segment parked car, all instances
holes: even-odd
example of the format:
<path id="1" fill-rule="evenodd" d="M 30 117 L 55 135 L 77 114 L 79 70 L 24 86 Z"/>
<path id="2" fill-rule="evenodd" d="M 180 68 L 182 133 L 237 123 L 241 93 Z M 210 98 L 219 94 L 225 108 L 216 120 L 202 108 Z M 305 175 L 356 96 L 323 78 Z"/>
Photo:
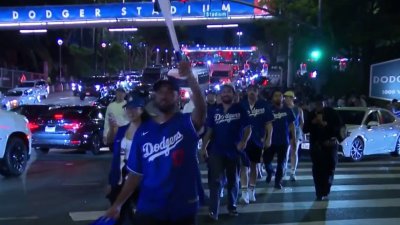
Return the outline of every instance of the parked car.
<path id="1" fill-rule="evenodd" d="M 22 174 L 25 170 L 31 153 L 31 133 L 28 127 L 28 121 L 25 117 L 13 112 L 10 112 L 0 109 L 0 174 L 7 177 L 14 176 L 18 176 Z"/>
<path id="2" fill-rule="evenodd" d="M 10 90 L 5 93 L 3 99 L 2 97 L 1 105 L 3 109 L 9 110 L 14 108 L 20 105 L 29 104 L 36 104 L 40 102 L 41 101 L 39 92 L 35 92 L 32 88 L 23 87 L 19 87 Z"/>
<path id="3" fill-rule="evenodd" d="M 74 96 L 79 96 L 81 100 L 84 100 L 86 96 L 88 96 L 101 97 L 103 92 L 106 88 L 107 87 L 110 79 L 104 76 L 93 76 L 91 77 L 82 78 L 78 83 L 72 83 L 72 88 Z"/>
<path id="4" fill-rule="evenodd" d="M 25 81 L 20 83 L 17 87 L 22 89 L 23 88 L 28 89 L 32 89 L 35 94 L 36 95 L 37 95 L 41 98 L 47 99 L 46 98 L 48 97 L 50 90 L 49 91 L 49 86 L 46 81 L 42 80 L 34 80 L 30 81 Z"/>
<path id="5" fill-rule="evenodd" d="M 358 161 L 362 160 L 364 156 L 369 155 L 390 153 L 393 155 L 399 155 L 400 151 L 400 121 L 388 110 L 382 108 L 368 107 L 343 107 L 335 109 L 343 121 L 346 126 L 344 133 L 346 137 L 340 144 L 339 153 L 345 157 L 349 158 L 353 161 Z M 304 150 L 306 146 L 309 139 L 306 139 L 301 146 Z"/>
<path id="6" fill-rule="evenodd" d="M 31 124 L 31 128 L 33 135 L 32 139 L 33 147 L 39 150 L 43 153 L 47 153 L 51 148 L 70 149 L 78 149 L 91 152 L 96 155 L 100 153 L 100 149 L 102 146 L 102 135 L 106 108 L 95 106 L 61 106 L 63 107 L 52 108 L 44 115 L 40 117 L 37 121 Z"/>

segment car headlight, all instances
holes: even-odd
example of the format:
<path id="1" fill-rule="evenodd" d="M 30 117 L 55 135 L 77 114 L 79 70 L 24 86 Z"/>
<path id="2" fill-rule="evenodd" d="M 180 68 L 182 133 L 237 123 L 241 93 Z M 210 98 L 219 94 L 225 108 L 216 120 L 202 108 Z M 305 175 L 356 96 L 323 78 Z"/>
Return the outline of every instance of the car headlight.
<path id="1" fill-rule="evenodd" d="M 82 86 L 80 85 L 78 85 L 78 91 L 82 91 Z"/>
<path id="2" fill-rule="evenodd" d="M 97 91 L 101 90 L 100 89 L 100 85 L 95 85 L 96 92 Z"/>

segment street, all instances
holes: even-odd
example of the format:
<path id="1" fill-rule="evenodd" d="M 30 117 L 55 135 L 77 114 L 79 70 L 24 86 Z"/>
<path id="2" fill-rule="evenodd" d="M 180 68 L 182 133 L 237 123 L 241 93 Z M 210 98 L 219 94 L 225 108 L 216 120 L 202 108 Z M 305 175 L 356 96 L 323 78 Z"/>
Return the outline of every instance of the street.
<path id="1" fill-rule="evenodd" d="M 398 158 L 383 155 L 367 158 L 361 162 L 356 163 L 348 162 L 340 162 L 336 174 L 333 190 L 328 201 L 314 202 L 315 197 L 310 165 L 308 157 L 304 157 L 300 163 L 297 183 L 285 181 L 283 190 L 275 191 L 271 185 L 267 186 L 263 180 L 258 181 L 257 192 L 257 202 L 246 206 L 239 206 L 239 217 L 231 218 L 227 215 L 225 207 L 221 207 L 223 212 L 217 224 L 310 224 L 314 225 L 359 224 L 371 225 L 382 224 L 391 225 L 398 224 L 400 205 L 400 162 Z M 47 155 L 39 155 L 33 154 L 27 173 L 19 178 L 8 179 L 0 178 L 0 225 L 31 225 L 35 224 L 48 225 L 80 225 L 87 224 L 103 214 L 109 205 L 105 197 L 105 191 L 111 158 L 111 154 L 106 152 L 98 156 L 73 151 L 53 150 Z M 204 207 L 200 209 L 199 224 L 210 224 L 207 214 L 208 210 Z M 202 179 L 206 189 L 207 177 L 205 167 L 202 165 Z M 226 201 L 226 190 L 225 197 L 222 202 Z"/>
<path id="2" fill-rule="evenodd" d="M 86 105 L 91 104 L 97 99 L 94 97 L 86 97 L 83 101 L 78 98 L 80 97 L 76 96 L 73 96 L 73 92 L 71 91 L 66 91 L 62 92 L 59 92 L 51 93 L 48 97 L 47 99 L 43 99 L 41 103 L 42 104 L 46 104 L 65 105 Z"/>

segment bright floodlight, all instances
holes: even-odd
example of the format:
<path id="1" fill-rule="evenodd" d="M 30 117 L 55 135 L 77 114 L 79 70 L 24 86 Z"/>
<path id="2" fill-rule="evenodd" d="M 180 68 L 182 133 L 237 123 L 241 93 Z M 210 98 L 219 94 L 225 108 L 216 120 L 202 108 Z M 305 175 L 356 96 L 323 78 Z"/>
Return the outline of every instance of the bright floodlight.
<path id="1" fill-rule="evenodd" d="M 322 55 L 321 51 L 317 50 L 313 50 L 311 53 L 311 58 L 315 60 L 317 60 L 321 58 L 321 53 Z"/>
<path id="2" fill-rule="evenodd" d="M 106 48 L 107 44 L 103 42 L 102 45 L 101 43 L 102 48 Z"/>
<path id="3" fill-rule="evenodd" d="M 244 32 L 241 31 L 237 32 L 237 34 L 238 36 L 242 36 L 244 34 L 242 33 Z"/>
<path id="4" fill-rule="evenodd" d="M 58 39 L 57 42 L 57 43 L 60 47 L 63 43 L 63 40 L 62 39 Z"/>

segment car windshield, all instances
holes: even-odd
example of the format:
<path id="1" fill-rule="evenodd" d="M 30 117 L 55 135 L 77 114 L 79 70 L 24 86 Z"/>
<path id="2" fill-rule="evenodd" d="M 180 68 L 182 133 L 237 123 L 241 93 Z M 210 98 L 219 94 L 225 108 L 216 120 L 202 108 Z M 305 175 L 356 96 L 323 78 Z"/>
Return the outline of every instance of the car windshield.
<path id="1" fill-rule="evenodd" d="M 344 124 L 355 125 L 361 125 L 363 121 L 365 115 L 365 111 L 359 110 L 336 110 L 341 118 Z"/>
<path id="2" fill-rule="evenodd" d="M 25 87 L 23 88 L 30 87 L 34 87 L 35 85 L 35 83 L 33 82 L 23 82 L 19 85 L 17 86 L 20 87 Z"/>
<path id="3" fill-rule="evenodd" d="M 22 91 L 18 91 L 12 90 L 7 92 L 6 91 L 5 96 L 13 97 L 22 96 L 23 94 L 23 92 Z"/>

